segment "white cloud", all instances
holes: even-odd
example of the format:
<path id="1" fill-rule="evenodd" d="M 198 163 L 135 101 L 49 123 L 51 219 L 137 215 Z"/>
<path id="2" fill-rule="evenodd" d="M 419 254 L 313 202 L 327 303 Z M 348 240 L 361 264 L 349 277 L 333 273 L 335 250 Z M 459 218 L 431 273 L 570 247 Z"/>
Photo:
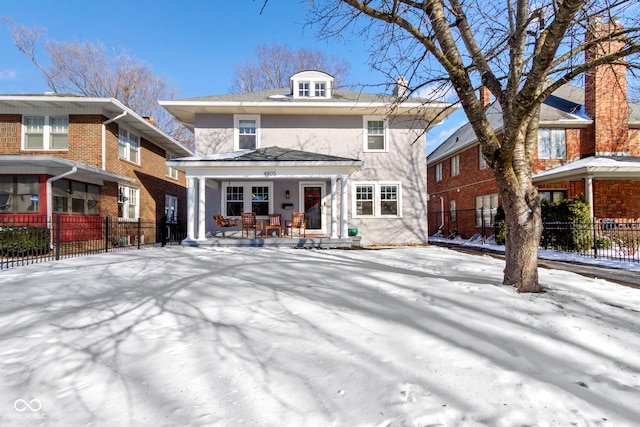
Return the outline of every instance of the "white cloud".
<path id="1" fill-rule="evenodd" d="M 454 90 L 450 85 L 437 84 L 433 84 L 420 89 L 413 94 L 417 97 L 431 100 L 435 101 L 446 102 L 453 102 L 457 100 L 457 96 Z"/>
<path id="2" fill-rule="evenodd" d="M 0 70 L 0 80 L 13 80 L 15 79 L 17 75 L 16 71 L 12 70 Z"/>

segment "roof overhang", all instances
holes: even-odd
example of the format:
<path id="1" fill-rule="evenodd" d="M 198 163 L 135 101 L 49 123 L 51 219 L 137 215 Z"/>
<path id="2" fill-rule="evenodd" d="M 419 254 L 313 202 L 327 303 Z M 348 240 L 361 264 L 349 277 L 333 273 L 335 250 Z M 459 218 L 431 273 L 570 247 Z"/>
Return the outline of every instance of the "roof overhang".
<path id="1" fill-rule="evenodd" d="M 70 171 L 75 167 L 78 171 L 69 177 L 69 179 L 101 185 L 105 182 L 119 182 L 134 183 L 134 179 L 70 160 L 51 156 L 46 156 L 0 155 L 0 166 L 3 174 L 43 174 L 57 176 Z"/>
<path id="2" fill-rule="evenodd" d="M 213 101 L 191 100 L 170 100 L 158 102 L 182 123 L 193 128 L 195 124 L 196 116 L 202 114 L 254 114 L 295 115 L 366 115 L 423 116 L 427 123 L 439 123 L 457 108 L 457 104 L 434 102 L 428 102 L 408 101 L 400 103 L 378 102 L 329 102 L 298 101 L 287 103 L 276 101 Z"/>
<path id="3" fill-rule="evenodd" d="M 140 136 L 177 157 L 192 156 L 193 152 L 181 144 L 156 126 L 114 98 L 99 98 L 78 96 L 50 94 L 51 95 L 0 95 L 0 113 L 15 114 L 22 114 L 26 111 L 43 110 L 69 111 L 73 114 L 101 114 L 110 119 L 120 116 L 115 122 L 125 126 Z M 126 115 L 121 116 L 125 111 Z"/>
<path id="4" fill-rule="evenodd" d="M 640 180 L 640 158 L 610 157 L 590 157 L 566 164 L 562 166 L 543 171 L 533 175 L 532 180 L 534 185 L 546 184 L 561 181 L 581 180 L 587 178 L 603 180 Z"/>

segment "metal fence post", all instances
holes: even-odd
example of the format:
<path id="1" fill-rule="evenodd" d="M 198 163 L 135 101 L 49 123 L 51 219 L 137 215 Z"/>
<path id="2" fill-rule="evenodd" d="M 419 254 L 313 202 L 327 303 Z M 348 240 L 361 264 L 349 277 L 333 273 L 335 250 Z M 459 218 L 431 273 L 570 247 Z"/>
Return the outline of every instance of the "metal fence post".
<path id="1" fill-rule="evenodd" d="M 137 223 L 137 248 L 140 249 L 141 245 L 141 220 L 142 219 L 138 218 Z"/>
<path id="2" fill-rule="evenodd" d="M 596 218 L 592 218 L 594 242 L 593 244 L 594 250 L 594 259 L 598 259 L 598 245 L 597 226 L 597 222 Z"/>
<path id="3" fill-rule="evenodd" d="M 108 252 L 109 246 L 109 236 L 110 232 L 109 227 L 109 217 L 105 217 L 104 220 L 104 227 L 105 239 L 104 241 L 105 245 L 104 250 L 105 248 L 105 252 Z"/>
<path id="4" fill-rule="evenodd" d="M 160 231 L 161 237 L 161 245 L 162 247 L 166 246 L 167 240 L 167 217 L 165 214 L 161 219 Z"/>
<path id="5" fill-rule="evenodd" d="M 61 216 L 56 214 L 55 219 L 55 260 L 60 260 L 61 238 L 62 231 L 61 228 Z"/>

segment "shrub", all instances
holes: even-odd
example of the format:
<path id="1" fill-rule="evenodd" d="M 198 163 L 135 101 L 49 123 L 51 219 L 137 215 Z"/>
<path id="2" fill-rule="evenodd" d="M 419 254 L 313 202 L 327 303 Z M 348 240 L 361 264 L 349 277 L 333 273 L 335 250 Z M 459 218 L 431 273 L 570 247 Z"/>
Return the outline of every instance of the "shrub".
<path id="1" fill-rule="evenodd" d="M 0 229 L 0 253 L 10 256 L 15 256 L 31 254 L 41 254 L 49 251 L 51 233 L 49 229 L 45 227 L 25 226 L 19 226 L 17 227 L 9 227 Z"/>
<path id="2" fill-rule="evenodd" d="M 594 245 L 592 225 L 589 206 L 582 196 L 571 199 L 567 199 L 550 203 L 545 200 L 541 200 L 541 211 L 543 220 L 545 224 L 545 229 L 543 233 L 542 244 L 545 247 L 551 246 L 560 249 L 571 251 L 583 251 L 591 249 Z"/>
<path id="3" fill-rule="evenodd" d="M 499 205 L 496 210 L 494 221 L 495 221 L 494 227 L 495 239 L 496 244 L 500 245 L 504 245 L 506 241 L 506 233 L 505 214 L 503 209 L 501 205 Z"/>

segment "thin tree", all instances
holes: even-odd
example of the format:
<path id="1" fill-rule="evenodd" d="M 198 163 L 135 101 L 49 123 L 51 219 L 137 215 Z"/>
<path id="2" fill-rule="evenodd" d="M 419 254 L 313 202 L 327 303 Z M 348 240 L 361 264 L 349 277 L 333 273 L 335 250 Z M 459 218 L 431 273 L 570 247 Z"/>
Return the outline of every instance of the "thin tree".
<path id="1" fill-rule="evenodd" d="M 255 50 L 255 58 L 235 66 L 232 91 L 238 93 L 259 91 L 284 88 L 289 86 L 289 77 L 297 72 L 305 70 L 320 70 L 332 75 L 336 86 L 349 74 L 350 65 L 345 61 L 340 59 L 334 55 L 330 55 L 322 51 L 302 48 L 295 50 L 284 44 L 275 43 L 270 45 L 258 45 Z"/>
<path id="2" fill-rule="evenodd" d="M 42 73 L 49 88 L 55 93 L 69 93 L 92 97 L 108 97 L 116 99 L 143 117 L 153 117 L 159 127 L 177 140 L 187 144 L 191 143 L 192 133 L 178 122 L 157 103 L 157 99 L 174 99 L 178 93 L 176 87 L 168 82 L 167 78 L 156 75 L 149 64 L 134 58 L 122 51 L 113 56 L 109 55 L 105 46 L 100 43 L 80 42 L 76 40 L 69 42 L 47 41 L 44 46 L 50 63 L 47 68 L 36 58 L 35 49 L 40 40 L 45 35 L 45 30 L 36 26 L 30 28 L 14 22 L 8 17 L 1 17 L 4 23 L 11 32 L 15 44 L 34 64 Z"/>
<path id="3" fill-rule="evenodd" d="M 356 0 L 308 0 L 312 19 L 308 24 L 319 26 L 322 37 L 343 36 L 347 29 L 358 31 L 369 38 L 372 49 L 372 62 L 377 68 L 404 74 L 413 92 L 438 82 L 452 86 L 481 146 L 482 153 L 496 179 L 506 216 L 506 262 L 503 283 L 515 286 L 519 292 L 540 292 L 537 255 L 542 225 L 537 189 L 532 183 L 532 168 L 537 141 L 540 106 L 554 90 L 597 67 L 623 63 L 628 67 L 637 67 L 640 48 L 639 8 L 637 0 Z M 502 108 L 503 124 L 501 129 L 492 128 L 476 90 L 481 86 L 488 88 Z M 603 50 L 595 57 L 584 54 L 605 43 L 616 48 Z M 604 23 L 608 32 L 595 31 L 595 23 Z"/>

